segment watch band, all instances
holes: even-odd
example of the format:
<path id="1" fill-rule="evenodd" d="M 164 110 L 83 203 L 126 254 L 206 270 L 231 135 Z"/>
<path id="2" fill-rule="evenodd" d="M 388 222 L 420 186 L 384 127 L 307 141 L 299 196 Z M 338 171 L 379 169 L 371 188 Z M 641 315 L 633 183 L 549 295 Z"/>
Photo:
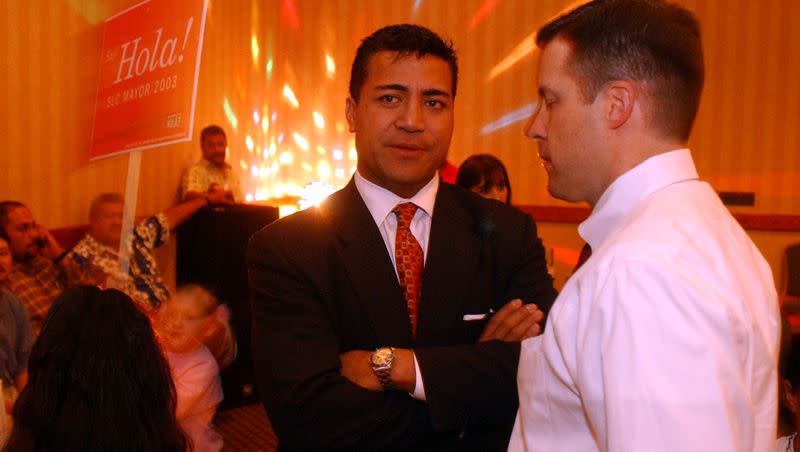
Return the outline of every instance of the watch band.
<path id="1" fill-rule="evenodd" d="M 377 369 L 373 368 L 373 369 L 381 384 L 385 390 L 395 390 L 399 389 L 391 379 L 391 368 L 385 368 Z"/>
<path id="2" fill-rule="evenodd" d="M 370 364 L 374 373 L 385 390 L 398 390 L 398 387 L 391 378 L 391 369 L 394 362 L 394 349 L 390 347 L 383 347 L 377 349 L 370 354 Z M 376 363 L 376 354 L 383 355 L 385 362 L 380 363 Z M 384 357 L 388 353 L 388 359 Z"/>

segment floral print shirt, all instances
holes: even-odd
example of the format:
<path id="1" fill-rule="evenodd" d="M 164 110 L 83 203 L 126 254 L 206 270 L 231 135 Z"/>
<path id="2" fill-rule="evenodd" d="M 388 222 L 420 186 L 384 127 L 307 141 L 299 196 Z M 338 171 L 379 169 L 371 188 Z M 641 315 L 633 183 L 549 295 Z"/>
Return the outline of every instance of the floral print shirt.
<path id="1" fill-rule="evenodd" d="M 153 250 L 167 242 L 170 233 L 167 218 L 162 212 L 139 223 L 134 230 L 128 248 L 130 255 L 130 269 L 128 274 L 122 274 L 120 270 L 118 250 L 99 243 L 88 233 L 72 250 L 69 256 L 84 272 L 103 276 L 107 285 L 117 288 L 127 294 L 137 302 L 149 307 L 156 307 L 169 297 L 169 292 L 158 270 L 156 261 L 153 255 Z"/>

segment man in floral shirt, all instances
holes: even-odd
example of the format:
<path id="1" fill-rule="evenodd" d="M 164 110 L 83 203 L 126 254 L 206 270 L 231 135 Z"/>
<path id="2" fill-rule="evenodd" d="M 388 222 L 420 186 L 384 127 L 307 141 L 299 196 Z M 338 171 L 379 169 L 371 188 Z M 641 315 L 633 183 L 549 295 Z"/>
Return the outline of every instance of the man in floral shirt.
<path id="1" fill-rule="evenodd" d="M 124 198 L 118 193 L 104 193 L 97 196 L 91 204 L 89 215 L 89 229 L 86 236 L 73 248 L 68 257 L 86 273 L 102 284 L 118 288 L 147 308 L 155 308 L 169 296 L 169 292 L 160 274 L 152 251 L 167 242 L 171 231 L 177 227 L 197 211 L 211 203 L 222 203 L 226 197 L 223 190 L 211 190 L 204 196 L 191 199 L 143 220 L 135 227 L 128 248 L 130 255 L 130 269 L 128 274 L 121 274 L 119 263 L 119 248 L 121 237 Z"/>

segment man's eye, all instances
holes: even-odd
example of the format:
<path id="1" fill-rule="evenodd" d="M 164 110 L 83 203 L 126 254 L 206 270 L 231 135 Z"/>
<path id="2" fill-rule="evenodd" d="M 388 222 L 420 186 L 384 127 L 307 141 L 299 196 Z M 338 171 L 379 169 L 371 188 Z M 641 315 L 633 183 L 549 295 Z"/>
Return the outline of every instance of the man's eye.
<path id="1" fill-rule="evenodd" d="M 442 108 L 446 107 L 446 105 L 443 101 L 436 99 L 426 100 L 425 104 L 430 107 L 437 108 Z"/>
<path id="2" fill-rule="evenodd" d="M 384 95 L 379 98 L 379 100 L 385 103 L 395 103 L 399 102 L 399 98 L 393 95 Z"/>

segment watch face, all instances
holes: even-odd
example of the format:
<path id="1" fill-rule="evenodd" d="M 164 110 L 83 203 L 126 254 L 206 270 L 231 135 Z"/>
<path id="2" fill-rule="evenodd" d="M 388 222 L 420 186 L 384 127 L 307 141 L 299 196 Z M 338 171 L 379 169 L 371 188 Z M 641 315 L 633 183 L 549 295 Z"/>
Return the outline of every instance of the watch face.
<path id="1" fill-rule="evenodd" d="M 382 366 L 388 364 L 391 360 L 393 356 L 392 350 L 389 348 L 382 348 L 375 351 L 372 355 L 372 361 L 373 365 L 378 366 Z"/>

